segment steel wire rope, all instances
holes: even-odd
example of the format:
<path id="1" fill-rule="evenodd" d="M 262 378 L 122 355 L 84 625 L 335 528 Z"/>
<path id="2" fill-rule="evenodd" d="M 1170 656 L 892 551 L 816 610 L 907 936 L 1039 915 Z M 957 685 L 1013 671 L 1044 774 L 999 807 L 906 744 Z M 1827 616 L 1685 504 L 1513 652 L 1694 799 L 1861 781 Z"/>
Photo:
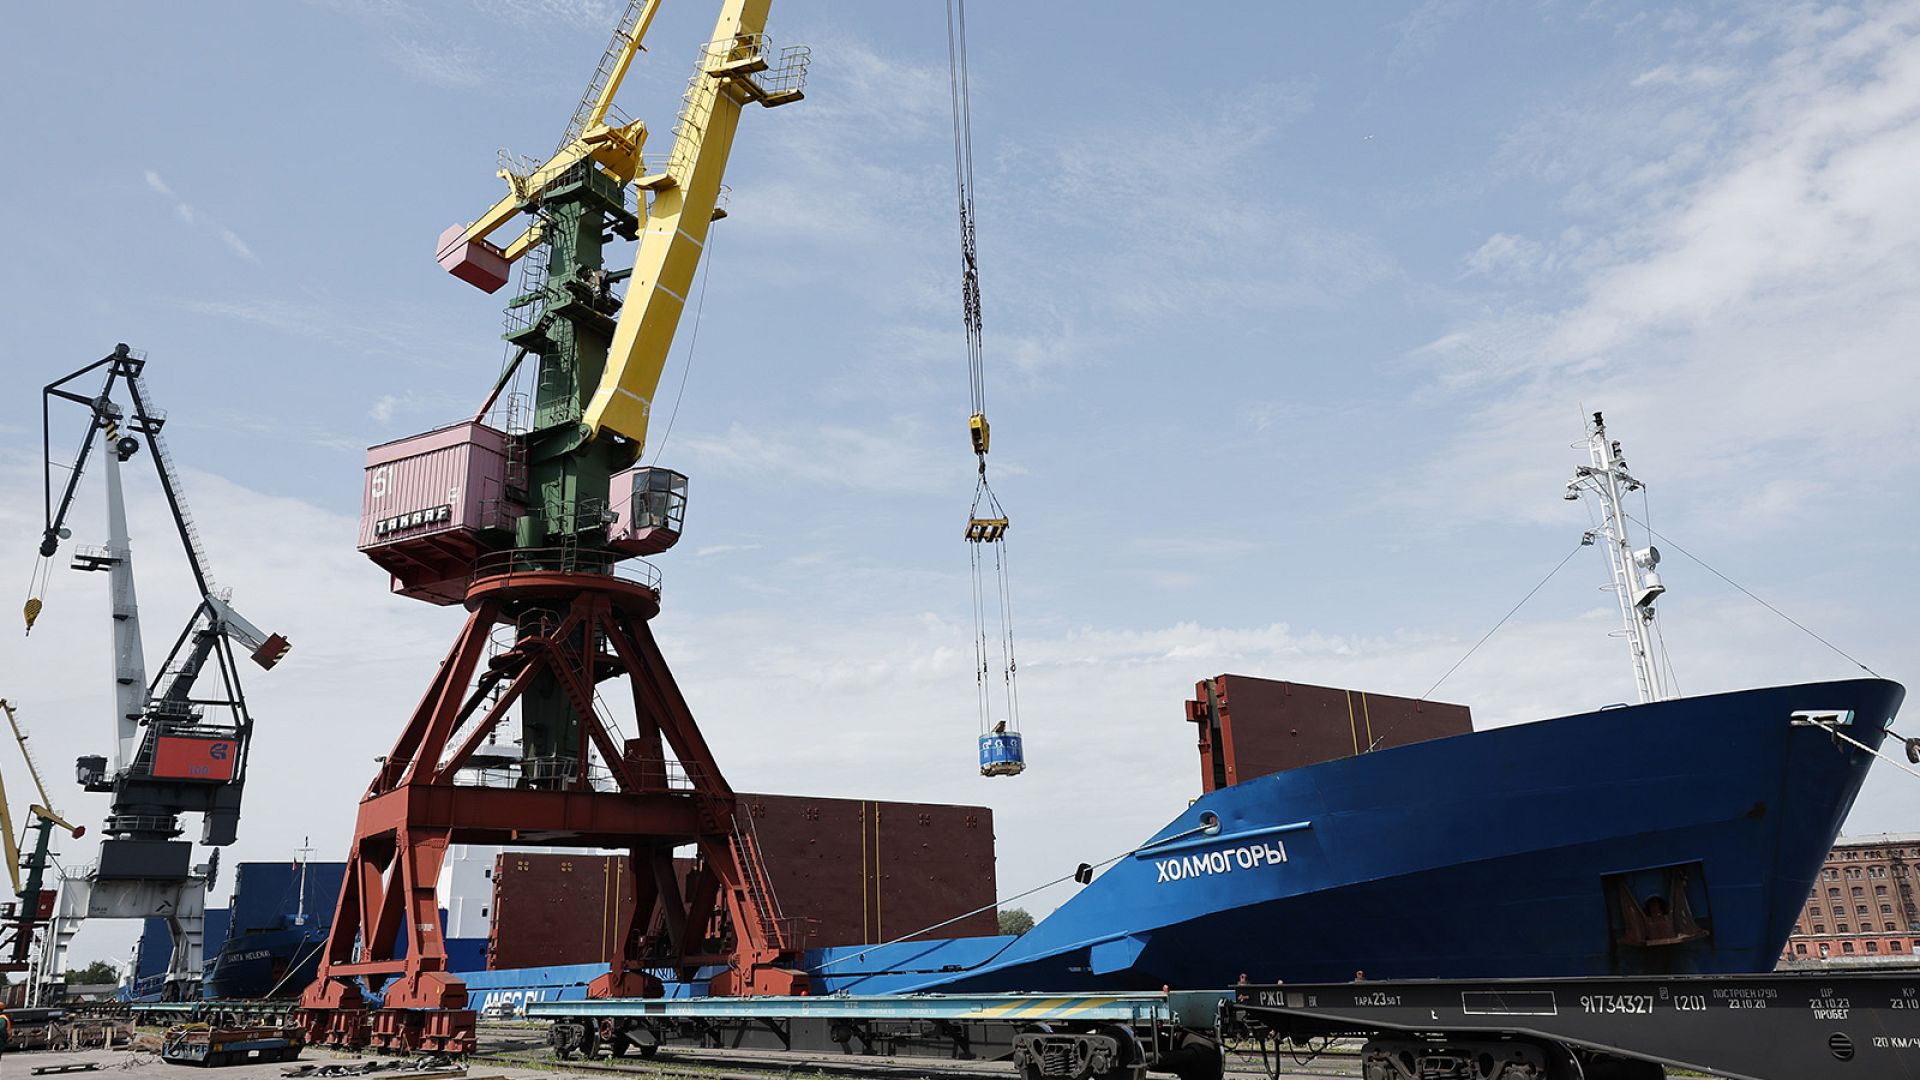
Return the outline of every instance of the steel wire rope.
<path id="1" fill-rule="evenodd" d="M 946 19 L 955 192 L 961 235 L 963 323 L 965 327 L 971 414 L 982 427 L 974 436 L 979 475 L 970 516 L 977 520 L 983 497 L 996 518 L 1006 518 L 986 479 L 985 391 L 982 304 L 978 268 L 974 169 L 971 126 L 970 77 L 967 49 L 965 0 L 946 0 Z M 995 597 L 999 610 L 999 642 L 1007 716 L 1003 719 L 1009 730 L 1018 731 L 1017 669 L 1013 651 L 1008 566 L 1001 537 L 979 538 L 969 535 L 973 548 L 970 554 L 975 621 L 976 679 L 980 731 L 984 735 L 992 724 L 992 694 L 987 684 L 988 660 L 986 597 L 982 579 L 984 568 L 978 547 L 982 542 L 995 544 Z"/>
<path id="2" fill-rule="evenodd" d="M 1804 721 L 1807 725 L 1819 728 L 1828 732 L 1835 738 L 1848 743 L 1872 755 L 1888 762 L 1900 770 L 1920 780 L 1920 772 L 1878 749 L 1869 746 L 1840 731 L 1837 726 L 1810 718 Z"/>
<path id="3" fill-rule="evenodd" d="M 1655 619 L 1651 624 L 1660 652 L 1660 658 L 1665 667 L 1671 696 L 1676 697 L 1683 696 L 1678 685 L 1677 675 L 1664 636 L 1663 626 Z M 1642 496 L 1643 510 L 1643 519 L 1640 523 L 1652 534 L 1649 486 L 1644 482 L 1639 482 L 1639 491 Z"/>
<path id="4" fill-rule="evenodd" d="M 40 600 L 43 610 L 46 598 L 50 592 L 52 563 L 52 558 L 37 554 L 30 575 L 28 595 L 28 605 L 35 599 Z M 47 464 L 49 468 L 58 468 L 70 472 L 76 471 L 74 466 L 66 465 L 49 460 Z M 25 633 L 30 636 L 33 620 L 29 620 Z M 50 488 L 49 488 L 48 516 L 51 520 Z M 36 620 L 41 611 L 35 610 L 32 617 Z"/>
<path id="5" fill-rule="evenodd" d="M 39 599 L 42 611 L 50 588 L 52 560 L 44 556 L 37 556 L 31 572 L 26 602 L 23 606 L 23 614 L 32 607 L 32 602 Z M 29 620 L 24 634 L 30 635 L 33 621 Z M 31 618 L 36 620 L 41 610 L 34 610 Z"/>
<path id="6" fill-rule="evenodd" d="M 1584 539 L 1577 544 L 1537 583 L 1512 608 L 1430 687 L 1417 700 L 1425 700 L 1500 629 L 1584 547 L 1588 546 Z"/>
<path id="7" fill-rule="evenodd" d="M 298 972 L 300 964 L 316 953 L 327 944 L 328 938 L 323 937 L 312 945 L 304 955 L 300 955 L 290 964 L 280 980 L 269 991 L 265 997 L 270 998 L 284 986 L 287 980 Z M 329 937 L 331 932 L 331 925 L 329 925 Z"/>
<path id="8" fill-rule="evenodd" d="M 984 414 L 985 404 L 981 301 L 978 279 L 974 199 L 974 176 L 971 131 L 970 82 L 966 38 L 965 0 L 946 0 L 949 55 L 950 96 L 955 158 L 955 184 L 962 232 L 963 288 L 963 313 L 967 330 L 971 401 L 975 414 Z"/>
<path id="9" fill-rule="evenodd" d="M 1019 732 L 1019 711 L 1017 689 L 1017 662 L 1015 658 L 1013 638 L 1010 587 L 1010 561 L 1003 541 L 995 543 L 995 557 L 1001 616 L 1003 677 L 1008 710 L 1009 731 Z"/>
<path id="10" fill-rule="evenodd" d="M 714 262 L 714 240 L 719 230 L 710 226 L 701 269 L 701 284 L 679 384 L 667 424 L 655 449 L 651 463 L 657 465 L 673 430 L 696 355 L 697 342 L 702 322 L 705 300 Z"/>
<path id="11" fill-rule="evenodd" d="M 1886 678 L 1875 670 L 1735 581 L 1668 537 L 1654 530 L 1651 525 L 1627 515 L 1631 519 L 1637 521 L 1653 536 L 1696 563 L 1727 584 L 1781 618 L 1821 644 L 1875 678 Z"/>
<path id="12" fill-rule="evenodd" d="M 1677 677 L 1664 636 L 1663 628 L 1658 620 L 1649 620 L 1658 646 L 1660 662 L 1664 665 L 1670 691 L 1673 698 L 1684 696 L 1679 688 Z"/>
<path id="13" fill-rule="evenodd" d="M 985 734 L 990 725 L 990 694 L 987 688 L 988 652 L 985 625 L 985 604 L 982 587 L 982 575 L 980 561 L 980 544 L 969 544 L 969 555 L 972 572 L 971 579 L 974 616 L 974 643 L 976 651 L 976 661 L 977 707 L 981 734 Z"/>

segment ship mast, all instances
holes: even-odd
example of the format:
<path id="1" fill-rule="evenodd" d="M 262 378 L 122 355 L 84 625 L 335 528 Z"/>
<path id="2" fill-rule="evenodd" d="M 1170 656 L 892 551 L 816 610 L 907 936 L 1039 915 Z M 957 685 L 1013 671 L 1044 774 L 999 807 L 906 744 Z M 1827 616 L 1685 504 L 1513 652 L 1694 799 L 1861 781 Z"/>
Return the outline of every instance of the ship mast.
<path id="1" fill-rule="evenodd" d="M 1603 415 L 1595 411 L 1587 428 L 1586 446 L 1591 464 L 1577 467 L 1563 498 L 1574 502 L 1586 495 L 1595 496 L 1600 514 L 1600 524 L 1584 533 L 1582 544 L 1601 543 L 1607 555 L 1622 616 L 1625 637 L 1628 642 L 1641 703 L 1663 700 L 1672 695 L 1653 650 L 1655 601 L 1665 590 L 1656 570 L 1661 555 L 1653 545 L 1635 551 L 1628 531 L 1623 496 L 1644 487 L 1629 471 L 1619 442 L 1608 438 Z"/>
<path id="2" fill-rule="evenodd" d="M 307 921 L 307 890 L 308 870 L 313 850 L 309 837 L 303 837 L 303 846 L 297 850 L 301 853 L 298 907 L 295 918 L 295 926 L 304 926 Z"/>

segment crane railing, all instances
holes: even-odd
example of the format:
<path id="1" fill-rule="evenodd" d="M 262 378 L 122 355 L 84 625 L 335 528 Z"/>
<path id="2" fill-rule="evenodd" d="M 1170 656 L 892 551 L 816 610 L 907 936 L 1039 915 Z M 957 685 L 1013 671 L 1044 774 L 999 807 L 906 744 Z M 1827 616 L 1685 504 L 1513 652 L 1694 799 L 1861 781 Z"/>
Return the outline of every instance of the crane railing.
<path id="1" fill-rule="evenodd" d="M 623 66 L 623 57 L 627 56 L 646 0 L 629 0 L 628 7 L 621 17 L 566 129 L 555 153 L 563 151 L 584 134 L 609 84 Z"/>
<path id="2" fill-rule="evenodd" d="M 216 596 L 224 601 L 230 599 L 230 592 L 223 592 L 216 585 L 211 573 L 207 550 L 191 511 L 184 498 L 177 468 L 161 430 L 165 414 L 153 406 L 153 399 L 142 375 L 134 373 L 128 375 L 128 382 L 139 411 L 136 421 L 139 431 L 147 436 L 165 483 L 173 494 L 173 502 L 180 531 L 206 595 Z"/>
<path id="3" fill-rule="evenodd" d="M 572 573 L 600 574 L 641 585 L 657 593 L 660 589 L 662 578 L 658 567 L 646 560 L 633 558 L 612 551 L 574 546 L 558 546 L 539 548 L 518 548 L 487 553 L 475 560 L 472 582 L 529 574 Z"/>

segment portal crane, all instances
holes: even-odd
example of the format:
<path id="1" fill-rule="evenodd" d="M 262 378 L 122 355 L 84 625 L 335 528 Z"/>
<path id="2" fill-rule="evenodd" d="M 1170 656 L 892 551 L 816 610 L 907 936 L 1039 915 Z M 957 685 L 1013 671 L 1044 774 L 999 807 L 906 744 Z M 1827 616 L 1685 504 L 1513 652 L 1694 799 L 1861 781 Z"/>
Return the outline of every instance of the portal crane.
<path id="1" fill-rule="evenodd" d="M 34 834 L 32 846 L 24 859 L 16 835 L 3 777 L 0 777 L 0 840 L 16 904 L 0 906 L 0 972 L 22 972 L 29 969 L 28 959 L 37 928 L 52 920 L 55 892 L 45 887 L 53 827 L 58 826 L 78 840 L 86 830 L 67 821 L 52 810 L 52 803 L 27 744 L 27 737 L 18 720 L 15 706 L 6 699 L 0 699 L 0 711 L 4 713 L 40 801 L 28 807 L 29 822 L 25 830 Z"/>
<path id="2" fill-rule="evenodd" d="M 613 100 L 660 5 L 660 0 L 631 0 L 554 156 L 524 173 L 500 169 L 510 192 L 471 225 L 451 227 L 440 236 L 440 263 L 454 275 L 492 293 L 507 282 L 507 268 L 541 244 L 557 242 L 589 276 L 580 281 L 604 305 L 607 285 L 630 278 L 597 379 L 582 379 L 592 390 L 579 421 L 589 439 L 611 434 L 630 440 L 635 458 L 645 445 L 650 407 L 712 224 L 726 213 L 717 207 L 740 108 L 749 101 L 770 107 L 801 100 L 810 53 L 804 46 L 787 47 L 774 57 L 762 28 L 770 0 L 728 0 L 686 93 L 670 153 L 650 171 L 643 164 L 648 128 L 640 119 L 609 124 Z M 598 241 L 567 252 L 564 246 L 587 239 L 577 233 L 582 222 L 562 210 L 572 189 L 586 180 L 621 202 L 601 208 L 612 233 L 640 242 L 632 269 L 607 275 L 600 270 Z M 500 248 L 488 238 L 521 214 L 534 219 L 517 238 Z M 630 184 L 644 194 L 644 222 L 624 209 L 624 190 Z M 519 307 L 536 300 L 524 294 L 512 302 Z M 549 288 L 557 267 L 548 262 Z"/>
<path id="3" fill-rule="evenodd" d="M 120 343 L 109 355 L 48 385 L 43 393 L 46 517 L 34 579 L 36 593 L 25 606 L 29 633 L 44 607 L 39 597 L 53 556 L 70 533 L 66 523 L 88 462 L 101 443 L 106 483 L 107 545 L 74 551 L 72 568 L 108 573 L 112 601 L 115 702 L 113 753 L 78 758 L 77 778 L 84 790 L 113 795 L 97 864 L 84 875 L 66 879 L 42 959 L 45 973 L 59 973 L 63 951 L 83 919 L 168 917 L 175 945 L 168 973 L 169 993 L 188 993 L 199 978 L 204 897 L 215 860 L 197 869 L 180 818 L 195 813 L 202 815 L 201 842 L 217 849 L 235 842 L 253 722 L 240 682 L 234 645 L 244 647 L 262 668 L 273 668 L 291 647 L 285 637 L 264 632 L 232 609 L 228 594 L 213 583 L 200 533 L 184 501 L 180 479 L 162 436 L 166 416 L 155 409 L 143 378 L 146 358 Z M 153 462 L 200 598 L 155 679 L 147 679 L 120 467 L 144 448 Z M 90 413 L 86 432 L 56 500 L 52 449 L 52 402 L 57 399 L 81 405 Z M 89 397 L 70 388 L 78 379 L 105 371 L 99 392 Z M 210 662 L 218 672 L 221 689 L 212 693 L 199 679 Z"/>
<path id="4" fill-rule="evenodd" d="M 804 994 L 797 931 L 775 899 L 752 833 L 647 624 L 659 610 L 658 575 L 624 561 L 670 548 L 682 528 L 686 477 L 669 470 L 637 466 L 658 381 L 718 208 L 722 175 L 744 107 L 799 101 L 809 53 L 802 47 L 774 52 L 763 29 L 771 0 L 725 0 L 684 95 L 670 151 L 650 163 L 645 124 L 618 118 L 611 105 L 660 3 L 635 0 L 627 6 L 554 155 L 538 164 L 501 170 L 509 192 L 475 222 L 443 233 L 437 256 L 455 276 L 494 292 L 520 263 L 518 293 L 508 302 L 511 359 L 473 420 L 370 450 L 360 548 L 392 574 L 396 592 L 471 610 L 464 629 L 363 796 L 341 897 L 315 981 L 301 997 L 308 1040 L 322 1044 L 458 1052 L 473 1049 L 475 1018 L 440 937 L 435 884 L 450 843 L 548 844 L 626 849 L 637 903 L 607 972 L 588 987 L 592 997 L 659 996 L 664 973 L 687 980 L 709 970 L 714 994 Z M 483 422 L 523 365 L 535 370 L 530 424 L 505 430 Z M 603 684 L 624 677 L 638 727 L 630 738 L 599 710 Z M 631 269 L 608 269 L 603 248 L 615 236 L 637 241 Z M 497 731 L 512 718 L 519 722 L 519 757 L 499 762 Z M 519 217 L 523 230 L 502 246 L 490 238 Z M 677 870 L 673 851 L 696 849 L 692 871 Z M 511 643 L 491 644 L 501 623 Z"/>

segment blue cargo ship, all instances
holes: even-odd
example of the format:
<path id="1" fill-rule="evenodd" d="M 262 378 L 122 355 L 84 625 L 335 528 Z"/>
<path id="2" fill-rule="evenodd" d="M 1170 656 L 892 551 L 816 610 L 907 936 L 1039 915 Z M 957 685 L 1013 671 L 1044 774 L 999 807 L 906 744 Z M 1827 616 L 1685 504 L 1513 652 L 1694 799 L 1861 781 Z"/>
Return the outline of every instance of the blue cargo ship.
<path id="1" fill-rule="evenodd" d="M 1381 750 L 1263 776 L 1213 791 L 1104 871 L 1025 935 L 913 941 L 812 951 L 805 960 L 816 993 L 1087 991 L 1218 987 L 1239 978 L 1331 983 L 1356 977 L 1407 979 L 1771 971 L 1874 757 L 1846 739 L 1877 749 L 1905 694 L 1896 682 L 1862 679 L 1767 688 L 1620 707 Z M 580 998 L 602 965 L 463 974 L 476 1009 Z M 703 988 L 669 987 L 677 997 Z"/>
<path id="2" fill-rule="evenodd" d="M 1905 693 L 1895 682 L 1864 679 L 1770 688 L 1621 707 L 1379 751 L 1261 777 L 1209 793 L 1020 938 L 919 942 L 832 951 L 809 958 L 822 992 L 1086 990 L 1224 986 L 1243 973 L 1263 981 L 1342 981 L 1352 978 L 1532 977 L 1607 974 L 1756 972 L 1772 969 L 1874 757 L 1836 737 L 1828 724 L 1877 749 Z"/>
<path id="3" fill-rule="evenodd" d="M 1202 738 L 1209 789 L 1173 821 L 1108 866 L 1083 868 L 1084 888 L 1023 936 L 904 941 L 809 952 L 804 961 L 815 993 L 1057 992 L 1223 987 L 1239 980 L 1333 982 L 1362 977 L 1405 979 L 1757 972 L 1771 970 L 1905 695 L 1901 685 L 1878 678 L 1800 684 L 1686 698 L 1671 697 L 1653 627 L 1656 601 L 1664 594 L 1657 549 L 1632 547 L 1622 498 L 1640 487 L 1597 412 L 1587 430 L 1588 459 L 1567 485 L 1567 499 L 1597 502 L 1597 525 L 1582 538 L 1606 553 L 1641 703 L 1377 749 L 1373 729 L 1352 718 L 1352 753 L 1240 778 Z M 474 1008 L 583 996 L 595 968 L 469 975 Z M 698 984 L 669 986 L 670 995 L 704 993 Z"/>

